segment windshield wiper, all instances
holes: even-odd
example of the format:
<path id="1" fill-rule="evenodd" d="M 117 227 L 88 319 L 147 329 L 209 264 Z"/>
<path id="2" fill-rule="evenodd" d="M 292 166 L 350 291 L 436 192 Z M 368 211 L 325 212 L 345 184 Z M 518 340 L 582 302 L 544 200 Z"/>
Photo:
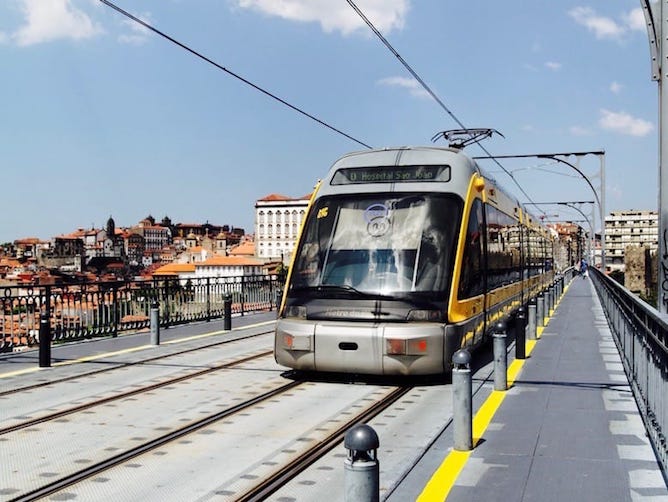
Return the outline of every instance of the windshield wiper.
<path id="1" fill-rule="evenodd" d="M 329 284 L 323 284 L 315 286 L 306 286 L 294 288 L 291 292 L 296 293 L 312 292 L 321 293 L 347 293 L 361 298 L 372 299 L 378 299 L 410 301 L 411 297 L 405 293 L 399 294 L 383 294 L 379 292 L 361 291 L 352 286 L 343 284 L 339 285 Z"/>
<path id="2" fill-rule="evenodd" d="M 336 292 L 351 293 L 357 296 L 367 297 L 370 296 L 369 294 L 358 290 L 352 286 L 348 285 L 320 284 L 322 285 L 310 286 L 306 286 L 294 288 L 293 292 L 318 292 L 322 293 L 327 292 Z"/>

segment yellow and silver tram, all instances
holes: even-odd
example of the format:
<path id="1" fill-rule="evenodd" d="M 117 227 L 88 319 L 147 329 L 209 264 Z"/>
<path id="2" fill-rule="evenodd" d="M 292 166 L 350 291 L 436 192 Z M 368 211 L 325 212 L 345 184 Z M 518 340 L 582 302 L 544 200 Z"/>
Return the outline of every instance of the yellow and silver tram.
<path id="1" fill-rule="evenodd" d="M 351 153 L 339 159 L 317 186 L 310 203 L 292 261 L 276 325 L 275 358 L 278 363 L 296 370 L 384 375 L 424 375 L 449 373 L 453 353 L 461 348 L 480 345 L 495 322 L 505 319 L 552 280 L 552 240 L 546 230 L 479 168 L 478 164 L 458 149 L 447 147 L 403 147 Z"/>

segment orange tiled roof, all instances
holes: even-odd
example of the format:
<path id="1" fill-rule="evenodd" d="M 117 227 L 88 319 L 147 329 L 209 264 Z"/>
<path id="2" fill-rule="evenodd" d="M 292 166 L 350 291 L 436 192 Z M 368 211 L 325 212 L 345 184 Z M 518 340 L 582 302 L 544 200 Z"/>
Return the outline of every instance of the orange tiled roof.
<path id="1" fill-rule="evenodd" d="M 309 200 L 312 194 L 308 194 L 301 197 L 295 198 L 286 196 L 279 194 L 270 194 L 258 200 L 264 202 L 280 201 L 301 200 Z"/>
<path id="2" fill-rule="evenodd" d="M 253 258 L 246 256 L 214 256 L 196 265 L 199 267 L 214 266 L 260 266 L 264 264 L 264 261 L 259 259 Z"/>
<path id="3" fill-rule="evenodd" d="M 255 245 L 253 241 L 247 241 L 235 247 L 230 251 L 230 255 L 235 256 L 255 256 Z"/>
<path id="4" fill-rule="evenodd" d="M 26 237 L 28 238 L 18 239 L 14 242 L 17 244 L 38 244 L 45 241 L 41 241 L 39 238 L 33 237 Z"/>
<path id="5" fill-rule="evenodd" d="M 280 194 L 270 194 L 258 200 L 261 201 L 284 201 L 291 200 L 291 198 Z"/>
<path id="6" fill-rule="evenodd" d="M 172 263 L 163 266 L 154 271 L 152 275 L 176 275 L 180 273 L 191 273 L 195 271 L 195 264 L 188 264 Z"/>

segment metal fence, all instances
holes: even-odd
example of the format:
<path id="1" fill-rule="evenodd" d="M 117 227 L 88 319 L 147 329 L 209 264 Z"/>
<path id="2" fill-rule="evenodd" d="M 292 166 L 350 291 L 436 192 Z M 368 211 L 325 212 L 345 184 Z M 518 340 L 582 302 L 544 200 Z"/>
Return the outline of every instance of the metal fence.
<path id="1" fill-rule="evenodd" d="M 622 286 L 597 270 L 592 268 L 590 273 L 594 283 L 623 362 L 624 368 L 630 382 L 650 439 L 658 456 L 664 475 L 668 475 L 667 467 L 668 447 L 666 440 L 666 433 L 668 426 L 668 356 L 668 317 L 661 314 L 654 308 L 641 300 Z"/>
<path id="2" fill-rule="evenodd" d="M 183 323 L 211 320 L 224 317 L 224 299 L 231 298 L 232 314 L 244 315 L 251 312 L 273 310 L 276 306 L 285 280 L 282 276 L 211 277 L 187 279 L 165 279 L 145 281 L 134 281 L 94 282 L 68 285 L 16 286 L 0 288 L 0 352 L 11 351 L 18 347 L 36 345 L 39 340 L 40 316 L 44 314 L 49 323 L 52 342 L 67 341 L 104 336 L 116 336 L 120 333 L 149 328 L 151 305 L 157 302 L 160 310 L 160 323 L 162 327 Z"/>

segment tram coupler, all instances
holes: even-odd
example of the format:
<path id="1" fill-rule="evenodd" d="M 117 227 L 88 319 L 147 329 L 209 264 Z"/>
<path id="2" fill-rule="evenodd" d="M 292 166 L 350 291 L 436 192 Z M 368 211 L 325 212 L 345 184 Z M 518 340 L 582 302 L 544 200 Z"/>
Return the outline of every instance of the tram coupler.
<path id="1" fill-rule="evenodd" d="M 377 457 L 377 450 L 379 446 L 378 436 L 374 429 L 368 425 L 362 424 L 353 427 L 347 431 L 344 437 L 344 445 L 347 450 L 347 456 L 344 462 L 344 502 L 379 502 L 379 463 Z"/>
<path id="2" fill-rule="evenodd" d="M 51 338 L 50 321 L 46 313 L 42 313 L 40 316 L 39 335 L 39 367 L 51 367 Z"/>
<path id="3" fill-rule="evenodd" d="M 526 309 L 523 307 L 519 307 L 516 316 L 515 339 L 515 359 L 526 359 L 526 334 L 527 322 Z"/>
<path id="4" fill-rule="evenodd" d="M 159 307 L 159 302 L 155 301 L 151 303 L 150 320 L 150 331 L 151 345 L 160 345 L 160 330 Z"/>
<path id="5" fill-rule="evenodd" d="M 459 349 L 452 357 L 453 368 L 452 373 L 453 399 L 453 423 L 454 449 L 460 451 L 467 451 L 471 450 L 473 446 L 472 427 L 472 378 L 470 365 L 471 359 L 471 355 L 469 351 L 465 349 Z"/>
<path id="6" fill-rule="evenodd" d="M 503 391 L 507 390 L 507 345 L 506 341 L 507 325 L 503 322 L 499 322 L 494 326 L 493 342 L 494 364 L 494 389 L 498 391 Z"/>
<path id="7" fill-rule="evenodd" d="M 225 295 L 223 304 L 224 310 L 224 323 L 223 328 L 226 332 L 231 330 L 231 314 L 232 298 L 230 294 Z"/>

